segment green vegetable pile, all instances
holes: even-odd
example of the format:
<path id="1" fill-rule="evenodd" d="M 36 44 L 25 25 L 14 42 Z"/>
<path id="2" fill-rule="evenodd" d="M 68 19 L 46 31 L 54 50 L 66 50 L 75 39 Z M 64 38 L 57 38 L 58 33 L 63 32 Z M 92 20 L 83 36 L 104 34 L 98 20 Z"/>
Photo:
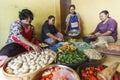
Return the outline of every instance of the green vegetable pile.
<path id="1" fill-rule="evenodd" d="M 84 55 L 83 51 L 80 51 L 76 50 L 72 51 L 66 50 L 67 51 L 63 51 L 59 53 L 58 52 L 57 59 L 56 58 L 57 62 L 59 62 L 63 64 L 74 64 L 82 62 L 86 60 L 86 56 Z"/>

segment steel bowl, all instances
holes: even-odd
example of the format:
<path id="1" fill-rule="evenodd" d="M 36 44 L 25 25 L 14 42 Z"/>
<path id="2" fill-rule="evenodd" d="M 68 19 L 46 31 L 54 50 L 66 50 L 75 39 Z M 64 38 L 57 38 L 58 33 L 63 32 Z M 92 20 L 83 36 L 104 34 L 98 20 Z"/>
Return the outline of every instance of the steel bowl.
<path id="1" fill-rule="evenodd" d="M 86 69 L 88 67 L 93 67 L 91 66 L 97 67 L 99 64 L 95 62 L 89 62 L 91 63 L 86 63 L 81 65 L 77 68 L 77 72 L 80 77 L 81 80 L 82 78 L 81 70 Z"/>
<path id="2" fill-rule="evenodd" d="M 106 57 L 106 55 L 102 53 L 101 52 L 102 58 L 97 60 L 98 59 L 88 59 L 88 62 L 95 62 L 99 64 L 103 63 L 105 61 Z"/>
<path id="3" fill-rule="evenodd" d="M 76 36 L 80 35 L 80 30 L 73 29 L 73 30 L 68 31 L 68 36 L 72 37 L 76 37 Z"/>
<path id="4" fill-rule="evenodd" d="M 31 80 L 40 80 L 42 76 L 42 73 L 47 70 L 53 67 L 57 67 L 68 70 L 69 71 L 73 73 L 75 80 L 80 80 L 79 76 L 73 69 L 63 65 L 51 64 L 53 65 L 50 65 L 44 68 L 36 73 Z"/>

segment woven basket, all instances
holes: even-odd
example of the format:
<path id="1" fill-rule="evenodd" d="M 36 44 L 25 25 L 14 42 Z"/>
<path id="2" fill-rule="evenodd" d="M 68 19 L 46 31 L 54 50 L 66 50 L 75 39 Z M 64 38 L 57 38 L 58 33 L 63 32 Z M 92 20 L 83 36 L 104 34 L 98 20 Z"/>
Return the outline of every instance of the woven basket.
<path id="1" fill-rule="evenodd" d="M 4 75 L 7 80 L 31 80 L 31 79 L 36 73 L 42 69 L 41 67 L 40 69 L 35 71 L 31 73 L 19 74 L 18 75 L 12 74 L 7 73 L 6 70 L 5 70 L 9 62 L 18 56 L 22 54 L 27 53 L 25 52 L 23 53 L 22 53 L 14 57 L 7 61 L 3 67 L 2 71 Z M 55 56 L 56 58 L 56 53 L 54 51 L 50 50 Z M 45 67 L 49 65 L 48 63 Z M 31 52 L 31 51 L 30 50 L 30 52 Z M 51 61 L 51 63 L 52 63 L 52 62 Z"/>

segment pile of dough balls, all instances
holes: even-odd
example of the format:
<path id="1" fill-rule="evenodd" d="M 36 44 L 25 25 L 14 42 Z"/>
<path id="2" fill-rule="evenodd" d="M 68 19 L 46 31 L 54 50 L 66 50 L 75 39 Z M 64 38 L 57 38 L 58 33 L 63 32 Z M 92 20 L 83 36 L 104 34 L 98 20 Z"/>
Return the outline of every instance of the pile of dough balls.
<path id="1" fill-rule="evenodd" d="M 93 59 L 98 60 L 102 59 L 102 57 L 101 53 L 100 53 L 94 49 L 86 49 L 85 48 L 84 53 L 89 59 Z"/>
<path id="2" fill-rule="evenodd" d="M 27 52 L 24 54 L 18 56 L 10 61 L 7 66 L 5 70 L 6 70 L 7 73 L 12 74 L 18 74 L 31 73 L 44 67 L 48 64 L 52 63 L 55 57 L 55 55 L 51 50 L 47 49 L 45 50 L 40 53 L 34 52 L 35 51 Z"/>

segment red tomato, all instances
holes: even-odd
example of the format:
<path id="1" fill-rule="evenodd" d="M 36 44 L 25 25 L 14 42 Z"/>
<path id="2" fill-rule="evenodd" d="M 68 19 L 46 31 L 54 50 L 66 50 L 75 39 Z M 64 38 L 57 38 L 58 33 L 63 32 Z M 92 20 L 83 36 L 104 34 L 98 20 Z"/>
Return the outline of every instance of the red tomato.
<path id="1" fill-rule="evenodd" d="M 89 74 L 93 74 L 95 72 L 91 70 L 90 69 Z"/>
<path id="2" fill-rule="evenodd" d="M 100 64 L 97 68 L 98 73 L 99 72 L 103 70 L 105 68 L 101 65 Z"/>
<path id="3" fill-rule="evenodd" d="M 44 80 L 52 80 L 48 78 L 47 78 Z"/>
<path id="4" fill-rule="evenodd" d="M 53 75 L 51 74 L 49 74 L 48 78 L 51 79 Z"/>
<path id="5" fill-rule="evenodd" d="M 115 80 L 120 80 L 118 78 L 118 74 L 116 72 L 113 77 L 114 79 Z"/>
<path id="6" fill-rule="evenodd" d="M 86 73 L 82 73 L 82 76 L 85 77 L 88 75 Z"/>
<path id="7" fill-rule="evenodd" d="M 95 67 L 91 66 L 93 67 L 90 67 L 90 71 L 91 69 L 94 73 Z"/>
<path id="8" fill-rule="evenodd" d="M 40 80 L 45 80 L 43 76 Z"/>
<path id="9" fill-rule="evenodd" d="M 92 75 L 91 78 L 91 80 L 97 80 L 97 77 L 96 77 Z"/>

